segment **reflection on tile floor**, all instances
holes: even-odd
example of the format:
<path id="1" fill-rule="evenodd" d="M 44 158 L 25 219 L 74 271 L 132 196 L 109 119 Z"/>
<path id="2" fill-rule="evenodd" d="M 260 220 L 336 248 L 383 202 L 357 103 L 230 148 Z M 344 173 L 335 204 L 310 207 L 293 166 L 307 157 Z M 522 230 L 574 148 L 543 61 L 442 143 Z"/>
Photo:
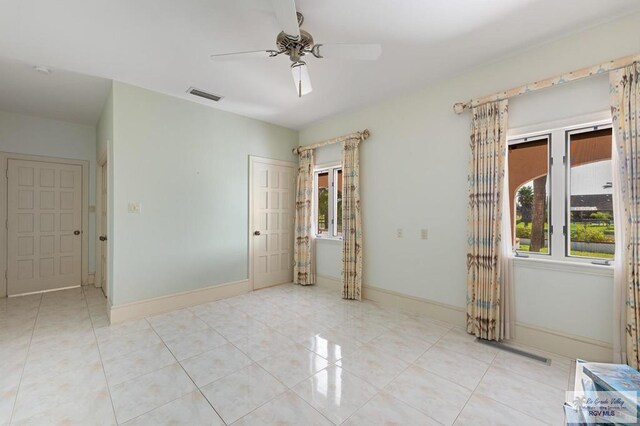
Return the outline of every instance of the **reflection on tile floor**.
<path id="1" fill-rule="evenodd" d="M 108 327 L 106 302 L 100 289 L 90 287 L 0 300 L 0 424 L 24 424 L 249 425 L 390 425 L 559 425 L 563 423 L 562 405 L 569 382 L 571 359 L 553 355 L 550 367 L 479 343 L 462 330 L 438 321 L 387 309 L 370 302 L 343 301 L 334 289 L 286 285 Z"/>

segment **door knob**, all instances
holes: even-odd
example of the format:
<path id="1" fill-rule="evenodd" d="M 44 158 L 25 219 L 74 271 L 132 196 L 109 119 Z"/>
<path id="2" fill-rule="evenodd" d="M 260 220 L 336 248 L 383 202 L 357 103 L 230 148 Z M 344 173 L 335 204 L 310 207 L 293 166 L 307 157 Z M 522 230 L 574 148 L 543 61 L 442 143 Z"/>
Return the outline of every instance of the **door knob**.
<path id="1" fill-rule="evenodd" d="M 100 237 L 99 235 L 99 240 L 105 242 L 103 241 L 107 241 L 107 236 L 105 235 L 101 235 Z"/>
<path id="2" fill-rule="evenodd" d="M 254 235 L 256 236 L 260 236 L 261 234 L 261 232 L 257 230 L 255 232 L 254 230 Z"/>
<path id="3" fill-rule="evenodd" d="M 81 231 L 80 230 L 76 230 L 72 233 L 74 233 L 74 235 L 80 235 Z"/>

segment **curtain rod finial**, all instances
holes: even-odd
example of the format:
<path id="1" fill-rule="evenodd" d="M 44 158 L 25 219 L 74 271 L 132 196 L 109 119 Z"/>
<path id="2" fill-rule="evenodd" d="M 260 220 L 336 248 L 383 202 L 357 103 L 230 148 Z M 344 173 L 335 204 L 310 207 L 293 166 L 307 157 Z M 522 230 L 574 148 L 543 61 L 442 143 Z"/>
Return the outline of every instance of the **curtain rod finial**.
<path id="1" fill-rule="evenodd" d="M 368 129 L 364 129 L 361 134 L 362 140 L 364 140 L 368 139 L 370 135 L 370 131 Z"/>
<path id="2" fill-rule="evenodd" d="M 465 105 L 462 103 L 455 103 L 453 107 L 455 113 L 460 114 L 464 112 Z"/>

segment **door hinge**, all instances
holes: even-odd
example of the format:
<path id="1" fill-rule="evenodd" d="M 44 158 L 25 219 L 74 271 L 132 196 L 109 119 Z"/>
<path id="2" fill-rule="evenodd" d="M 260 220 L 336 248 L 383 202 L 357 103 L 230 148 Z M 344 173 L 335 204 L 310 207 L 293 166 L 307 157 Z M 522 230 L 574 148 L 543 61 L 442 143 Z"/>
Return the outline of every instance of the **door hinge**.
<path id="1" fill-rule="evenodd" d="M 552 156 L 550 159 L 550 166 L 553 166 L 554 162 L 554 158 Z"/>
<path id="2" fill-rule="evenodd" d="M 563 235 L 565 235 L 566 237 L 567 233 L 567 228 L 565 224 L 563 227 Z"/>
<path id="3" fill-rule="evenodd" d="M 552 224 L 550 227 L 549 225 L 549 233 L 552 235 L 554 231 L 553 231 L 554 229 Z"/>
<path id="4" fill-rule="evenodd" d="M 567 155 L 563 156 L 563 165 L 566 165 L 566 160 L 567 160 L 566 156 Z"/>

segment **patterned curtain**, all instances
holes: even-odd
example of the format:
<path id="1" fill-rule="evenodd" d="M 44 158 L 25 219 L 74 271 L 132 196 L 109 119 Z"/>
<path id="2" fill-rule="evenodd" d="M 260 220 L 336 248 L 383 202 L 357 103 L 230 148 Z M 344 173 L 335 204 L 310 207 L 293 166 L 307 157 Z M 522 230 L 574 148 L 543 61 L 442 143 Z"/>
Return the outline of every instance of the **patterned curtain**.
<path id="1" fill-rule="evenodd" d="M 360 139 L 350 138 L 343 142 L 342 166 L 343 170 L 342 199 L 342 230 L 343 240 L 342 271 L 343 279 L 342 298 L 347 299 L 361 300 L 362 272 L 362 231 L 359 176 L 359 147 Z"/>
<path id="2" fill-rule="evenodd" d="M 626 292 L 626 347 L 627 363 L 635 369 L 639 369 L 640 361 L 638 350 L 639 343 L 640 311 L 640 172 L 638 163 L 640 155 L 640 85 L 638 81 L 640 77 L 640 64 L 636 63 L 624 68 L 610 72 L 610 87 L 612 116 L 617 146 L 618 164 L 618 172 L 622 177 L 621 197 L 624 208 L 624 236 L 625 240 L 620 251 L 616 246 L 616 257 L 620 253 L 620 259 L 623 263 L 624 279 L 624 285 Z"/>
<path id="3" fill-rule="evenodd" d="M 312 210 L 314 154 L 313 150 L 304 150 L 299 153 L 299 163 L 296 186 L 295 215 L 295 235 L 294 258 L 294 282 L 303 285 L 309 285 L 314 284 L 315 280 L 314 267 L 312 260 L 313 256 L 313 233 Z"/>
<path id="4" fill-rule="evenodd" d="M 481 338 L 489 340 L 500 340 L 504 338 L 503 318 L 501 318 L 502 251 L 501 249 L 502 225 L 505 167 L 507 144 L 507 100 L 502 100 L 472 108 L 471 154 L 468 179 L 469 189 L 468 219 L 467 290 L 467 331 Z"/>

